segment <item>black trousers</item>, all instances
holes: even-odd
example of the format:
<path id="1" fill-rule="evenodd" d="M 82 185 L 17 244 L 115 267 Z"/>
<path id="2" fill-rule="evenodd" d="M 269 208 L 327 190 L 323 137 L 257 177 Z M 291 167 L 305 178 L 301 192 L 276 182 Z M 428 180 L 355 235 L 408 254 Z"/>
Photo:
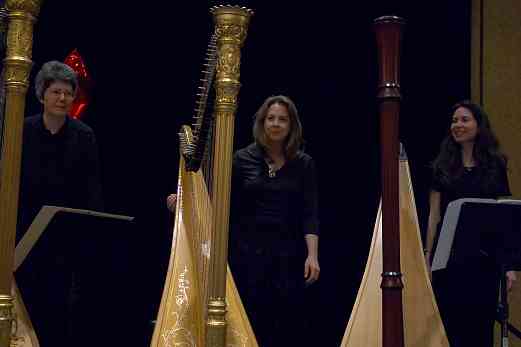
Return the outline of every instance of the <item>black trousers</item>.
<path id="1" fill-rule="evenodd" d="M 484 258 L 479 258 L 465 264 L 449 265 L 446 269 L 433 272 L 433 286 L 441 316 L 451 347 L 494 347 L 494 325 L 498 301 L 500 273 L 496 266 L 490 263 Z"/>
<path id="2" fill-rule="evenodd" d="M 236 249 L 230 250 L 232 271 L 237 283 L 239 292 L 260 347 L 306 346 L 306 330 L 307 324 L 305 304 L 303 300 L 304 292 L 304 253 L 305 242 L 279 226 L 267 225 L 259 225 L 254 228 L 243 229 L 237 242 L 230 246 Z"/>
<path id="3" fill-rule="evenodd" d="M 65 262 L 61 256 L 55 255 L 54 264 L 51 271 L 42 264 L 34 262 L 28 267 L 19 272 L 16 277 L 25 304 L 41 347 L 56 347 L 78 345 L 73 339 L 74 331 L 74 314 L 78 304 L 75 280 L 73 271 Z"/>

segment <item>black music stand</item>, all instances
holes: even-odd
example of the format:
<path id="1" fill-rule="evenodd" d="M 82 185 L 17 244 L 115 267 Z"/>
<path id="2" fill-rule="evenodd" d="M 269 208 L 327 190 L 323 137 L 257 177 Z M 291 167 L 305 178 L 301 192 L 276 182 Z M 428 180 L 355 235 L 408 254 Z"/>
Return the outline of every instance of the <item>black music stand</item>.
<path id="1" fill-rule="evenodd" d="M 520 252 L 521 248 L 521 201 L 513 200 L 471 199 L 460 199 L 450 203 L 447 208 L 435 254 L 433 259 L 432 270 L 435 271 L 460 264 L 471 263 L 476 259 L 484 256 L 500 270 L 500 299 L 498 304 L 502 335 L 502 345 L 508 340 L 508 303 L 506 287 L 506 278 L 505 274 L 507 270 L 521 270 Z"/>
<path id="2" fill-rule="evenodd" d="M 18 244 L 15 251 L 15 277 L 25 305 L 42 347 L 65 346 L 111 345 L 109 341 L 115 340 L 118 335 L 125 336 L 121 330 L 131 317 L 131 309 L 124 299 L 132 289 L 129 273 L 131 265 L 128 260 L 132 258 L 129 240 L 133 227 L 132 217 L 52 206 L 44 206 Z M 123 338 L 118 341 L 124 345 Z"/>

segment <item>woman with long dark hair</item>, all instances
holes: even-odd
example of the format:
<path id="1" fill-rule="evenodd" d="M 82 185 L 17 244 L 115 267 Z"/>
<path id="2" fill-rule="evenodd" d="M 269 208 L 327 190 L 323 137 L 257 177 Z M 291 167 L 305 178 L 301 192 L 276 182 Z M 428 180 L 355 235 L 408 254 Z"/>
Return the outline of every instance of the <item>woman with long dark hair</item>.
<path id="1" fill-rule="evenodd" d="M 431 255 L 440 231 L 442 221 L 449 203 L 460 198 L 482 198 L 495 199 L 511 195 L 508 182 L 506 157 L 500 150 L 498 141 L 492 130 L 488 116 L 480 106 L 469 101 L 462 101 L 452 107 L 452 122 L 448 136 L 442 142 L 439 154 L 433 163 L 433 179 L 430 196 L 430 209 L 425 253 L 427 266 L 430 267 Z M 447 269 L 436 271 L 433 277 L 433 285 L 441 314 L 451 347 L 484 346 L 493 347 L 493 327 L 497 305 L 500 271 L 490 259 L 484 255 L 464 258 L 457 257 L 458 250 L 453 250 Z M 514 271 L 507 271 L 507 285 L 509 289 L 516 278 Z"/>

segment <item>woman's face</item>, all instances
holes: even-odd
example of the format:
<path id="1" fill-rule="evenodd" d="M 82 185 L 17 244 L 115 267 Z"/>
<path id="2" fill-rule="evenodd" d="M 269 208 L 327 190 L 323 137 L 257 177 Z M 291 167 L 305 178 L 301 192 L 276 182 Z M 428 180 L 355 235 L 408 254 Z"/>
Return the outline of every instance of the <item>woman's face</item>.
<path id="1" fill-rule="evenodd" d="M 65 117 L 71 110 L 74 99 L 74 92 L 72 86 L 68 83 L 60 81 L 53 81 L 45 91 L 43 97 L 42 101 L 44 109 L 44 114 L 51 116 L 58 116 Z"/>
<path id="2" fill-rule="evenodd" d="M 290 117 L 286 106 L 281 104 L 275 103 L 270 106 L 267 112 L 267 114 L 264 120 L 264 130 L 268 140 L 272 144 L 278 144 L 283 143 L 286 139 L 289 133 L 291 124 L 290 123 Z"/>
<path id="3" fill-rule="evenodd" d="M 477 135 L 478 131 L 478 125 L 476 120 L 474 116 L 470 110 L 464 107 L 459 107 L 453 114 L 452 122 L 450 130 L 453 138 L 455 142 L 460 144 L 467 143 L 473 143 Z"/>

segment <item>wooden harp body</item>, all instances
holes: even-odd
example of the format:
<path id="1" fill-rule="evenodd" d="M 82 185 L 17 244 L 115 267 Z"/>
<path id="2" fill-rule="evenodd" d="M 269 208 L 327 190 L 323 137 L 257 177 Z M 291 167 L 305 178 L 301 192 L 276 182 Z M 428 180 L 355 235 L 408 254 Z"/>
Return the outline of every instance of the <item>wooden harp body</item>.
<path id="1" fill-rule="evenodd" d="M 404 345 L 408 347 L 445 347 L 449 345 L 435 300 L 423 254 L 421 237 L 407 158 L 402 154 L 399 165 L 399 203 L 400 225 L 400 257 L 404 288 L 402 293 L 403 298 Z M 383 269 L 382 244 L 381 204 L 377 214 L 368 260 L 356 300 L 342 342 L 341 347 L 353 346 L 357 347 L 367 346 L 378 347 L 383 345 L 382 336 L 382 291 L 380 287 L 381 276 Z"/>

